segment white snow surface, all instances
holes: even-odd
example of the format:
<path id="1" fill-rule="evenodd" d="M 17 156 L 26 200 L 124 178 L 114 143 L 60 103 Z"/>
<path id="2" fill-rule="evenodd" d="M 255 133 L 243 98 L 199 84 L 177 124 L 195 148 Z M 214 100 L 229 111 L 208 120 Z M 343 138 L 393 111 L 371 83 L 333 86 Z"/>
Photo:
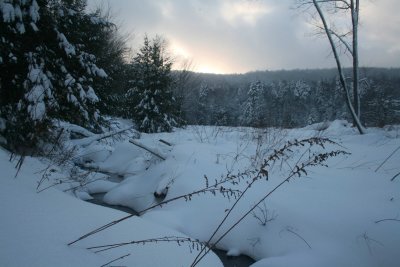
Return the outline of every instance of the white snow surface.
<path id="1" fill-rule="evenodd" d="M 127 215 L 126 213 L 84 202 L 53 188 L 48 189 L 40 193 L 36 193 L 36 185 L 40 178 L 38 171 L 45 169 L 47 165 L 34 158 L 26 158 L 18 176 L 14 179 L 16 161 L 9 162 L 10 156 L 8 152 L 0 148 L 0 166 L 1 170 L 0 181 L 0 209 L 2 214 L 0 222 L 0 265 L 9 267 L 32 266 L 66 266 L 92 266 L 97 267 L 127 254 L 132 254 L 113 263 L 114 266 L 188 266 L 194 258 L 195 254 L 190 253 L 188 246 L 184 245 L 179 246 L 175 243 L 162 243 L 142 245 L 131 245 L 97 254 L 86 249 L 87 247 L 136 240 L 167 236 L 184 236 L 183 234 L 147 220 L 136 216 L 94 236 L 68 247 L 68 243 L 91 230 L 99 226 Z M 201 266 L 222 266 L 216 255 L 211 254 Z M 100 188 L 105 189 L 108 185 L 102 184 Z M 64 176 L 62 172 L 57 176 Z"/>
<path id="2" fill-rule="evenodd" d="M 201 127 L 196 126 L 166 134 L 143 135 L 141 141 L 152 147 L 163 149 L 163 153 L 168 155 L 167 160 L 155 163 L 140 172 L 145 153 L 127 143 L 120 143 L 109 159 L 98 166 L 107 165 L 108 172 L 115 168 L 119 173 L 135 169 L 134 175 L 128 175 L 124 181 L 106 194 L 105 199 L 107 203 L 124 205 L 140 211 L 159 202 L 154 197 L 154 192 L 160 193 L 168 186 L 167 199 L 194 191 L 205 186 L 205 174 L 211 183 L 229 170 L 244 170 L 250 165 L 249 159 L 255 159 L 256 139 L 261 134 L 265 139 L 264 150 L 273 149 L 268 143 L 283 144 L 284 140 L 298 139 L 321 135 L 339 142 L 352 155 L 335 158 L 328 161 L 329 167 L 314 167 L 307 176 L 292 180 L 270 196 L 265 202 L 270 218 L 275 218 L 264 226 L 251 214 L 216 246 L 228 251 L 228 255 L 246 254 L 260 261 L 253 266 L 305 266 L 309 267 L 328 266 L 399 266 L 400 260 L 397 250 L 400 246 L 400 221 L 389 221 L 375 222 L 382 219 L 400 219 L 400 179 L 390 182 L 391 177 L 400 171 L 400 150 L 395 154 L 375 173 L 375 170 L 395 148 L 400 146 L 399 129 L 369 129 L 368 133 L 362 136 L 346 121 L 325 122 L 326 131 L 318 131 L 320 125 L 285 131 L 270 129 L 265 132 L 248 128 Z M 219 195 L 206 194 L 192 197 L 191 201 L 178 200 L 149 211 L 142 216 L 153 221 L 162 222 L 167 226 L 203 241 L 208 239 L 233 202 Z M 280 173 L 279 168 L 275 168 L 271 173 L 269 181 L 258 182 L 242 200 L 220 230 L 220 235 L 227 229 L 252 205 L 284 178 Z M 159 138 L 175 144 L 172 148 L 158 143 Z M 257 216 L 262 217 L 261 210 L 257 209 Z"/>
<path id="3" fill-rule="evenodd" d="M 153 193 L 166 193 L 166 200 L 200 189 L 228 174 L 259 166 L 263 159 L 288 140 L 319 136 L 327 137 L 339 143 L 338 149 L 344 149 L 352 154 L 329 159 L 327 167 L 315 167 L 308 170 L 307 176 L 293 179 L 271 194 L 254 214 L 261 219 L 266 210 L 268 222 L 264 225 L 251 213 L 216 245 L 232 256 L 243 254 L 249 255 L 257 261 L 252 267 L 335 267 L 339 266 L 388 267 L 400 266 L 400 177 L 390 181 L 400 170 L 400 141 L 400 126 L 389 126 L 382 129 L 371 128 L 362 136 L 347 121 L 334 121 L 291 130 L 192 126 L 169 133 L 141 134 L 140 143 L 165 156 L 164 161 L 125 140 L 90 142 L 73 141 L 88 167 L 124 176 L 124 180 L 119 183 L 99 180 L 78 190 L 80 198 L 87 198 L 91 193 L 106 192 L 105 199 L 107 203 L 127 206 L 139 212 L 162 201 Z M 181 199 L 149 210 L 139 218 L 135 217 L 70 247 L 65 244 L 95 227 L 124 216 L 121 212 L 85 203 L 61 192 L 62 186 L 36 194 L 35 185 L 41 174 L 33 174 L 46 167 L 36 159 L 27 158 L 17 178 L 13 179 L 15 162 L 10 163 L 6 151 L 0 151 L 0 162 L 2 170 L 0 202 L 4 217 L 0 222 L 1 245 L 0 264 L 6 266 L 82 266 L 98 266 L 127 253 L 133 254 L 114 264 L 128 266 L 189 266 L 197 252 L 190 254 L 188 248 L 170 243 L 125 247 L 102 254 L 95 254 L 85 250 L 88 246 L 170 235 L 189 236 L 203 241 L 207 240 L 233 205 L 235 199 L 209 193 L 193 196 L 187 201 Z M 247 210 L 285 178 L 286 164 L 277 164 L 269 170 L 269 179 L 256 182 L 242 198 L 218 232 L 218 238 Z M 222 266 L 215 254 L 200 263 L 206 266 Z M 250 177 L 234 185 L 235 189 L 245 188 Z M 292 167 L 298 158 L 292 158 L 288 162 Z M 159 141 L 161 139 L 174 145 L 169 146 Z M 233 187 L 228 183 L 223 187 Z"/>

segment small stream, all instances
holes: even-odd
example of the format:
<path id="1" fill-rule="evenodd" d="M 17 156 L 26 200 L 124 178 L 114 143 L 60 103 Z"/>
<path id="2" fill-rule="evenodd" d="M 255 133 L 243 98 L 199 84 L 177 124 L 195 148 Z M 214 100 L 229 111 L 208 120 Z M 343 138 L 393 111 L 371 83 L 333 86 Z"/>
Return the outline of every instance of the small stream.
<path id="1" fill-rule="evenodd" d="M 123 206 L 119 205 L 110 205 L 104 202 L 103 199 L 105 193 L 95 193 L 97 194 L 92 194 L 90 195 L 94 198 L 86 201 L 97 205 L 98 205 L 114 209 L 122 211 L 127 213 L 136 215 L 137 217 L 138 213 L 136 211 L 128 207 Z"/>
<path id="2" fill-rule="evenodd" d="M 236 257 L 228 256 L 225 254 L 228 253 L 224 250 L 218 249 L 212 249 L 212 250 L 220 259 L 224 266 L 225 267 L 248 267 L 255 262 L 253 259 L 248 256 L 244 255 L 234 256 Z M 88 202 L 110 208 L 126 212 L 131 214 L 138 215 L 138 213 L 134 210 L 130 208 L 124 206 L 116 205 L 110 205 L 104 202 L 103 199 L 105 193 L 98 193 L 96 194 L 92 194 L 93 199 L 92 200 L 88 200 Z"/>
<path id="3" fill-rule="evenodd" d="M 226 256 L 227 251 L 220 249 L 215 248 L 211 250 L 218 256 L 225 267 L 248 267 L 256 261 L 250 257 L 246 255 L 232 256 Z M 138 216 L 138 212 L 128 207 L 123 206 L 119 205 L 110 205 L 104 202 L 103 198 L 106 193 L 96 193 L 91 195 L 93 199 L 86 201 L 98 205 L 118 210 L 131 214 Z M 109 176 L 108 180 L 114 182 L 119 183 L 123 180 L 123 176 L 111 173 L 107 173 L 103 173 Z"/>

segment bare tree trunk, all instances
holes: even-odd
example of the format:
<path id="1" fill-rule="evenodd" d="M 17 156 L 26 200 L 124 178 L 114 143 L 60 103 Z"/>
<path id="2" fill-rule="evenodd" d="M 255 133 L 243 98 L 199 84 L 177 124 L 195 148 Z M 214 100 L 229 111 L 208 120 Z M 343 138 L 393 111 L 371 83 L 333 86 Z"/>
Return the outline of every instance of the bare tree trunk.
<path id="1" fill-rule="evenodd" d="M 352 27 L 353 35 L 352 46 L 353 68 L 353 93 L 354 107 L 356 114 L 359 119 L 361 118 L 360 98 L 359 87 L 359 69 L 358 46 L 358 35 L 359 13 L 359 0 L 353 1 L 355 0 L 351 0 L 350 4 L 352 21 Z"/>
<path id="2" fill-rule="evenodd" d="M 345 92 L 346 98 L 346 103 L 349 109 L 354 122 L 360 134 L 364 134 L 365 130 L 360 121 L 358 116 L 354 109 L 349 92 L 349 89 L 346 83 L 344 76 L 340 59 L 334 42 L 332 36 L 331 31 L 330 31 L 328 26 L 324 15 L 319 5 L 317 0 L 313 0 L 313 3 L 320 17 L 324 27 L 325 32 L 328 38 L 336 63 L 339 75 L 340 82 Z"/>

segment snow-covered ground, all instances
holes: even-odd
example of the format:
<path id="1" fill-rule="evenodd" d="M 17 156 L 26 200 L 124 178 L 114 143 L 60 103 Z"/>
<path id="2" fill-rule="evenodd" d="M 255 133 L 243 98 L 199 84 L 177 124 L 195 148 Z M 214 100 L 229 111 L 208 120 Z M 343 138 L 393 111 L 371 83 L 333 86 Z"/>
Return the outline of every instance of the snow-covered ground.
<path id="1" fill-rule="evenodd" d="M 16 161 L 9 162 L 10 154 L 0 148 L 0 186 L 1 190 L 0 199 L 0 209 L 1 213 L 0 226 L 0 266 L 14 267 L 29 266 L 67 266 L 90 266 L 99 267 L 122 256 L 130 254 L 128 257 L 118 260 L 107 266 L 169 266 L 173 267 L 190 265 L 195 256 L 186 245 L 178 246 L 175 242 L 165 243 L 161 242 L 142 245 L 131 245 L 96 254 L 86 249 L 87 247 L 160 237 L 171 236 L 185 237 L 183 234 L 143 218 L 134 217 L 98 234 L 71 246 L 67 246 L 68 243 L 94 228 L 127 215 L 126 213 L 88 203 L 62 192 L 57 189 L 51 188 L 40 193 L 36 193 L 36 186 L 41 177 L 41 171 L 48 166 L 34 158 L 26 158 L 18 175 L 15 179 Z M 201 266 L 223 266 L 216 255 L 211 254 Z M 107 183 L 99 183 L 92 188 L 100 190 L 109 187 Z M 61 177 L 63 173 L 54 175 Z"/>
<path id="2" fill-rule="evenodd" d="M 343 120 L 326 124 L 312 125 L 306 128 L 289 130 L 191 126 L 171 133 L 144 134 L 136 141 L 167 159 L 162 160 L 124 139 L 111 142 L 106 139 L 96 142 L 69 141 L 77 146 L 74 159 L 78 163 L 102 172 L 122 175 L 125 179 L 119 184 L 101 180 L 65 194 L 61 191 L 76 184 L 62 184 L 37 194 L 36 185 L 42 174 L 37 172 L 47 165 L 32 158 L 26 159 L 18 176 L 14 179 L 16 162 L 8 162 L 8 153 L 1 149 L 1 184 L 0 205 L 3 217 L 0 221 L 1 246 L 0 260 L 1 266 L 83 266 L 99 266 L 123 255 L 132 254 L 114 264 L 132 266 L 189 266 L 198 251 L 190 252 L 188 246 L 179 246 L 172 242 L 142 245 L 132 245 L 96 254 L 84 249 L 89 246 L 166 236 L 188 236 L 206 242 L 234 203 L 235 199 L 219 194 L 206 193 L 192 196 L 191 200 L 180 199 L 147 211 L 140 218 L 134 217 L 70 246 L 65 245 L 81 235 L 126 214 L 80 201 L 72 196 L 71 192 L 82 199 L 88 198 L 90 193 L 107 192 L 104 199 L 107 203 L 127 206 L 139 212 L 160 202 L 154 193 L 167 195 L 164 201 L 202 188 L 227 175 L 259 167 L 264 158 L 290 140 L 319 136 L 327 137 L 340 143 L 340 148 L 352 154 L 329 159 L 327 163 L 329 167 L 315 167 L 308 170 L 308 175 L 291 180 L 276 191 L 216 245 L 232 255 L 246 254 L 258 261 L 252 267 L 275 267 L 400 266 L 400 177 L 390 181 L 400 170 L 400 151 L 396 151 L 386 162 L 387 157 L 400 146 L 400 127 L 396 126 L 369 130 L 367 134 L 361 136 Z M 303 153 L 294 151 L 293 157 L 269 169 L 269 179 L 257 181 L 246 193 L 230 214 L 212 242 L 225 232 L 241 215 L 285 178 L 288 171 Z M 206 266 L 222 266 L 215 255 L 211 253 L 200 264 Z M 223 186 L 243 190 L 252 179 L 251 175 L 235 185 L 227 184 Z M 43 187 L 65 174 L 57 169 Z M 96 179 L 105 175 L 97 173 L 89 179 Z M 160 139 L 167 141 L 171 146 L 161 143 Z"/>

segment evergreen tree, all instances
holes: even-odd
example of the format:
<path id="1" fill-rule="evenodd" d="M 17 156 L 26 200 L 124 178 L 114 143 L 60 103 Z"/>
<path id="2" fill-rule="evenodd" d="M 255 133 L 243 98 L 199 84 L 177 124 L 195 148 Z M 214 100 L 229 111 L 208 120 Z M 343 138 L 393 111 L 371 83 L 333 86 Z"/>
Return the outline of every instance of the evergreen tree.
<path id="1" fill-rule="evenodd" d="M 208 125 L 211 123 L 210 120 L 210 113 L 214 112 L 212 111 L 208 105 L 209 97 L 209 88 L 207 84 L 203 83 L 202 83 L 199 90 L 198 97 L 196 100 L 197 106 L 198 104 L 197 110 L 196 123 L 202 125 Z"/>
<path id="2" fill-rule="evenodd" d="M 61 72 L 56 71 L 57 76 L 56 80 L 58 86 L 56 91 L 61 102 L 57 117 L 95 130 L 98 124 L 99 114 L 96 105 L 99 99 L 94 90 L 93 86 L 95 78 L 106 78 L 107 76 L 104 70 L 98 67 L 96 63 L 97 59 L 91 50 L 94 50 L 90 42 L 91 34 L 91 28 L 99 29 L 103 25 L 99 22 L 99 18 L 94 15 L 89 15 L 84 12 L 86 5 L 86 0 L 52 0 L 49 7 L 54 17 L 56 24 L 55 30 L 59 46 L 65 53 L 58 54 L 55 63 L 57 69 L 61 69 Z"/>
<path id="3" fill-rule="evenodd" d="M 251 83 L 248 93 L 248 97 L 246 101 L 243 106 L 243 111 L 242 124 L 245 126 L 261 127 L 263 123 L 263 116 L 265 107 L 264 102 L 263 96 L 264 90 L 264 85 L 260 81 L 254 82 L 256 83 Z"/>
<path id="4" fill-rule="evenodd" d="M 66 120 L 84 126 L 95 128 L 98 123 L 99 114 L 95 105 L 99 100 L 92 86 L 94 77 L 106 77 L 104 70 L 96 66 L 96 57 L 87 50 L 83 25 L 94 24 L 92 18 L 84 13 L 85 1 L 31 0 L 0 0 L 0 93 L 1 97 L 0 116 L 3 126 L 0 132 L 5 138 L 9 148 L 13 149 L 17 146 L 26 147 L 35 147 L 39 141 L 46 137 L 50 130 L 52 119 L 59 119 Z"/>
<path id="5" fill-rule="evenodd" d="M 143 46 L 133 59 L 132 68 L 134 78 L 131 83 L 133 89 L 131 90 L 134 104 L 132 113 L 141 131 L 149 133 L 166 131 L 170 132 L 174 126 L 179 126 L 179 119 L 177 115 L 179 111 L 177 104 L 173 96 L 172 89 L 172 84 L 171 71 L 172 61 L 167 55 L 165 49 L 165 43 L 160 37 L 150 40 L 145 36 Z"/>
<path id="6" fill-rule="evenodd" d="M 98 95 L 101 100 L 98 106 L 102 114 L 118 116 L 127 116 L 127 112 L 124 95 L 128 84 L 129 77 L 128 76 L 128 65 L 126 61 L 129 51 L 127 45 L 128 35 L 120 33 L 118 26 L 111 22 L 112 18 L 109 11 L 98 8 L 90 16 L 92 24 L 84 24 L 91 27 L 86 27 L 85 32 L 87 46 L 92 53 L 96 56 L 96 65 L 107 70 L 107 77 L 104 79 L 94 79 L 94 86 Z"/>

